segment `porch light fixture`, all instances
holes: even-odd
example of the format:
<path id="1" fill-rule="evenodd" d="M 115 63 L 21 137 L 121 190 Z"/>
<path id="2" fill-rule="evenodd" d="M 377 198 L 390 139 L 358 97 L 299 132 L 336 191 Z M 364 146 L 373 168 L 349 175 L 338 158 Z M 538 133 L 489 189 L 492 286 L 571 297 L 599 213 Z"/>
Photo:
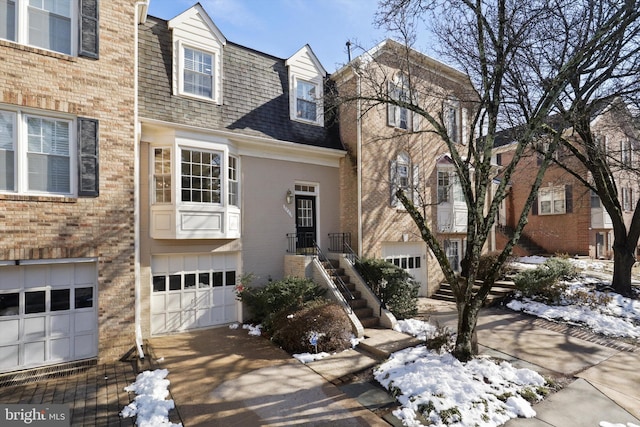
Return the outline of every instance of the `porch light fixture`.
<path id="1" fill-rule="evenodd" d="M 289 188 L 286 193 L 286 202 L 287 204 L 291 204 L 293 199 L 293 194 L 291 190 Z"/>

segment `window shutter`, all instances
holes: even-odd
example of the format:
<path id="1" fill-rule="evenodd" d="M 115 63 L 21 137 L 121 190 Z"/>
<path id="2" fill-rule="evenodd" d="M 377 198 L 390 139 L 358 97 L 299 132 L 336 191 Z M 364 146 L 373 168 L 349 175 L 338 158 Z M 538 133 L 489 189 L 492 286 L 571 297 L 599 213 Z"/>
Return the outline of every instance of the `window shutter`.
<path id="1" fill-rule="evenodd" d="M 531 214 L 534 215 L 538 215 L 538 197 L 536 196 L 533 201 L 532 203 L 531 210 Z"/>
<path id="2" fill-rule="evenodd" d="M 420 183 L 419 166 L 415 164 L 412 169 L 412 200 L 414 205 L 418 206 L 420 201 L 420 197 L 421 187 Z"/>
<path id="3" fill-rule="evenodd" d="M 397 106 L 388 103 L 387 107 L 388 125 L 393 127 L 397 126 L 397 119 L 396 114 Z M 395 99 L 395 95 L 394 91 L 395 87 L 393 82 L 388 82 L 388 97 L 391 99 Z"/>
<path id="4" fill-rule="evenodd" d="M 97 197 L 99 194 L 99 151 L 98 136 L 99 124 L 98 120 L 85 118 L 78 118 L 78 182 L 78 197 Z"/>
<path id="5" fill-rule="evenodd" d="M 390 164 L 390 173 L 389 177 L 390 195 L 390 205 L 393 207 L 397 206 L 398 200 L 396 195 L 397 185 L 397 161 L 391 159 Z"/>
<path id="6" fill-rule="evenodd" d="M 99 55 L 99 0 L 79 0 L 79 44 L 78 55 L 98 59 Z"/>
<path id="7" fill-rule="evenodd" d="M 565 188 L 565 212 L 568 213 L 572 213 L 572 207 L 573 203 L 572 196 L 572 186 L 570 185 L 566 185 Z"/>

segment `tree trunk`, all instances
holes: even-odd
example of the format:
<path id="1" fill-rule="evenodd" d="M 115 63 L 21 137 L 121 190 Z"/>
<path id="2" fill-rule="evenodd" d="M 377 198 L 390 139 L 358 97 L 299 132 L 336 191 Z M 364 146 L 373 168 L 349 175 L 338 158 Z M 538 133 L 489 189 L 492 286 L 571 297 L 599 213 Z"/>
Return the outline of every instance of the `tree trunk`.
<path id="1" fill-rule="evenodd" d="M 459 361 L 464 362 L 471 360 L 478 352 L 478 345 L 476 331 L 476 327 L 479 310 L 479 306 L 473 298 L 472 300 L 466 303 L 457 303 L 458 315 L 458 327 L 455 347 L 452 353 Z"/>
<path id="2" fill-rule="evenodd" d="M 630 297 L 632 296 L 631 279 L 631 270 L 636 261 L 634 248 L 628 248 L 627 245 L 620 245 L 614 244 L 614 268 L 612 286 L 614 291 L 624 296 Z"/>

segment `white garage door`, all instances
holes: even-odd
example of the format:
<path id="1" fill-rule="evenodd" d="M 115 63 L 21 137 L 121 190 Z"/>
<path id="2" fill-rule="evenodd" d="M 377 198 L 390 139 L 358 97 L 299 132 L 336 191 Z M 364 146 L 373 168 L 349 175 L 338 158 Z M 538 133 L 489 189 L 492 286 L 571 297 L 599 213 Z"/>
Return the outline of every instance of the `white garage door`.
<path id="1" fill-rule="evenodd" d="M 238 275 L 238 253 L 219 255 L 204 254 L 196 255 L 159 255 L 152 258 L 151 334 L 158 334 L 226 324 L 238 321 L 238 302 L 234 291 Z"/>
<path id="2" fill-rule="evenodd" d="M 426 244 L 418 242 L 408 242 L 398 243 L 395 242 L 391 243 L 382 243 L 382 258 L 402 268 L 410 274 L 420 283 L 419 296 L 427 296 L 428 292 L 427 285 L 426 245 Z"/>
<path id="3" fill-rule="evenodd" d="M 96 263 L 92 260 L 88 262 L 62 262 L 58 264 L 44 264 L 9 266 L 0 266 L 0 340 L 0 372 L 4 372 L 44 365 L 96 357 L 98 352 L 96 273 Z"/>

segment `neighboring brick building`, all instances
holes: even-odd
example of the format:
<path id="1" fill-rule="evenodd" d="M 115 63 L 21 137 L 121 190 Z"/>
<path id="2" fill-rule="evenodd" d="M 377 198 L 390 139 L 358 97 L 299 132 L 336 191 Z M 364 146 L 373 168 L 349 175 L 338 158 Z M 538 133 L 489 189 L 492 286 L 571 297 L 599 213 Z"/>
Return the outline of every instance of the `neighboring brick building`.
<path id="1" fill-rule="evenodd" d="M 514 254 L 521 256 L 535 253 L 579 255 L 599 259 L 612 259 L 613 232 L 611 219 L 598 198 L 574 176 L 557 165 L 551 164 L 545 175 L 536 199 L 533 204 L 519 244 L 514 249 Z M 592 121 L 592 129 L 606 155 L 615 178 L 626 224 L 629 225 L 640 193 L 640 184 L 635 171 L 625 171 L 624 168 L 636 168 L 640 161 L 637 152 L 640 147 L 628 120 L 622 119 L 616 110 L 606 109 Z M 540 162 L 538 154 L 531 152 L 521 162 L 512 177 L 509 194 L 505 201 L 496 235 L 497 247 L 503 247 L 509 234 L 515 225 L 529 193 Z M 557 159 L 586 180 L 590 180 L 588 170 L 565 148 L 561 146 L 555 155 Z M 505 165 L 511 160 L 513 146 L 508 143 L 494 149 L 497 165 Z"/>
<path id="2" fill-rule="evenodd" d="M 3 6 L 4 18 L 0 24 L 0 221 L 2 232 L 0 245 L 0 373 L 37 366 L 94 358 L 110 360 L 120 357 L 135 344 L 134 267 L 134 94 L 135 20 L 144 10 L 136 11 L 133 0 L 69 1 L 67 10 L 62 3 L 56 10 L 45 10 L 50 3 L 45 2 L 43 8 L 10 1 Z M 56 21 L 47 32 L 43 19 Z"/>
<path id="3" fill-rule="evenodd" d="M 363 101 L 359 104 L 351 103 L 341 106 L 339 117 L 341 138 L 348 152 L 341 168 L 341 222 L 343 230 L 351 233 L 354 250 L 361 256 L 388 259 L 410 272 L 421 284 L 420 295 L 426 296 L 435 293 L 444 277 L 437 261 L 421 237 L 415 224 L 394 195 L 400 185 L 413 197 L 414 203 L 424 209 L 427 223 L 442 242 L 454 270 L 459 271 L 466 235 L 467 209 L 444 143 L 439 137 L 428 131 L 429 125 L 407 109 L 381 104 L 372 107 Z M 357 94 L 379 96 L 380 91 L 388 91 L 394 97 L 414 97 L 420 105 L 436 116 L 443 114 L 452 139 L 463 145 L 468 138 L 468 116 L 471 106 L 463 102 L 470 97 L 470 82 L 465 74 L 391 40 L 387 40 L 354 60 L 331 76 L 343 98 Z M 412 64 L 407 67 L 407 56 Z"/>
<path id="4" fill-rule="evenodd" d="M 141 230 L 140 249 L 142 332 L 146 336 L 224 324 L 242 320 L 234 288 L 244 274 L 257 275 L 254 286 L 282 278 L 288 243 L 307 244 L 316 241 L 326 250 L 328 243 L 327 233 L 339 231 L 339 163 L 345 154 L 338 138 L 326 127 L 322 102 L 326 73 L 309 46 L 304 46 L 288 59 L 279 58 L 227 41 L 199 3 L 169 21 L 151 17 L 140 28 L 140 118 L 142 133 L 140 145 L 140 208 Z"/>

